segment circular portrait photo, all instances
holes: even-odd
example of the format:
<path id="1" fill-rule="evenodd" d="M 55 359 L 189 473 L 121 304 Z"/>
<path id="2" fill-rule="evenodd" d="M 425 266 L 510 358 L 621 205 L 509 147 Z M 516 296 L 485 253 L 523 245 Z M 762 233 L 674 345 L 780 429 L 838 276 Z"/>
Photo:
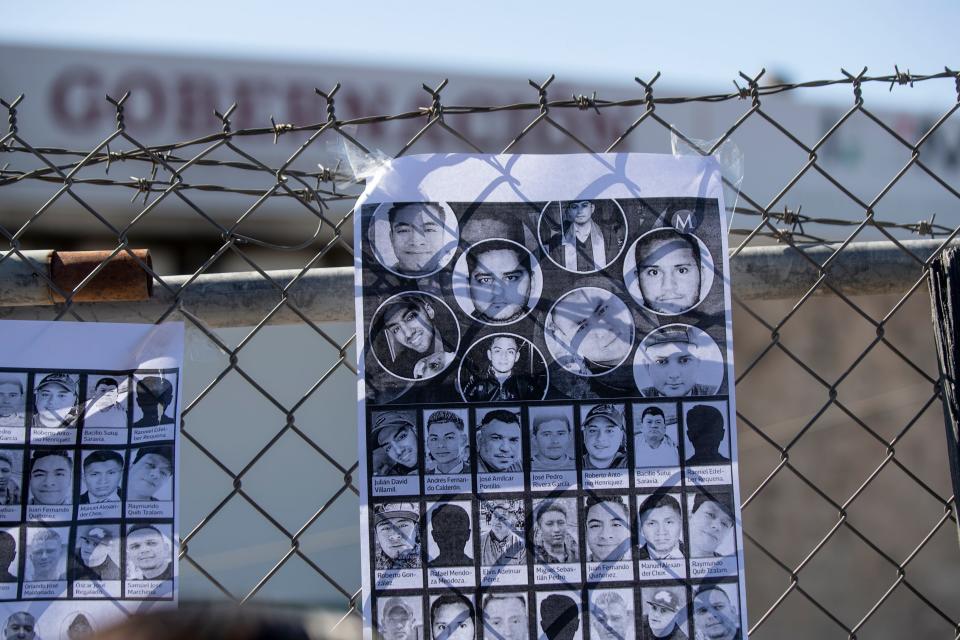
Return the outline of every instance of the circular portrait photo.
<path id="1" fill-rule="evenodd" d="M 637 387 L 644 397 L 675 397 L 713 395 L 718 392 L 723 380 L 723 362 L 720 349 L 710 336 L 698 328 L 682 324 L 670 324 L 658 328 L 647 335 L 640 344 L 634 358 L 634 376 Z"/>
<path id="2" fill-rule="evenodd" d="M 582 287 L 566 293 L 556 302 L 547 315 L 544 324 L 545 342 L 548 350 L 555 361 L 566 370 L 578 376 L 589 377 L 605 375 L 623 363 L 629 355 L 633 342 L 635 329 L 632 315 L 626 304 L 611 292 L 597 287 Z"/>
<path id="3" fill-rule="evenodd" d="M 583 200 L 550 202 L 543 208 L 538 225 L 539 241 L 544 252 L 553 263 L 566 270 L 577 273 L 592 273 L 605 268 L 618 258 L 624 247 L 627 229 L 626 217 L 618 202 L 609 200 Z"/>
<path id="4" fill-rule="evenodd" d="M 376 311 L 372 319 L 369 337 L 369 345 L 379 365 L 390 374 L 405 380 L 425 380 L 437 375 L 446 369 L 454 359 L 460 340 L 459 326 L 451 309 L 438 297 L 422 292 L 408 292 L 389 297 Z"/>
<path id="5" fill-rule="evenodd" d="M 531 252 L 518 243 L 503 239 L 492 239 L 478 242 L 465 251 L 456 262 L 453 275 L 453 287 L 456 300 L 462 310 L 476 320 L 489 325 L 505 325 L 513 323 L 525 317 L 538 302 L 542 289 L 542 275 L 539 264 Z"/>
<path id="6" fill-rule="evenodd" d="M 473 344 L 467 351 L 461 363 L 459 378 L 461 394 L 466 402 L 488 402 L 544 399 L 548 387 L 549 379 L 545 357 L 528 339 L 512 334 L 500 333 L 484 337 Z"/>
<path id="7" fill-rule="evenodd" d="M 647 310 L 660 315 L 677 315 L 687 312 L 696 307 L 707 297 L 714 279 L 714 266 L 711 254 L 705 244 L 694 235 L 680 232 L 671 227 L 661 227 L 649 231 L 638 238 L 629 248 L 625 257 L 623 268 L 624 282 L 634 300 Z"/>
<path id="8" fill-rule="evenodd" d="M 368 232 L 368 241 L 378 262 L 394 274 L 409 278 L 418 278 L 432 275 L 447 265 L 455 253 L 459 237 L 458 223 L 455 214 L 445 202 L 402 202 L 398 203 L 383 203 L 376 208 Z"/>

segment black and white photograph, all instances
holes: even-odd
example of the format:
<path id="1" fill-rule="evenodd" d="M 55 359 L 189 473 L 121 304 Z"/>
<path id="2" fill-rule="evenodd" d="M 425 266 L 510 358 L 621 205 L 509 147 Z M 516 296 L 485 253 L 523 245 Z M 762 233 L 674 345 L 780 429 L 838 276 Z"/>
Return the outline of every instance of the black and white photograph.
<path id="1" fill-rule="evenodd" d="M 22 640 L 39 640 L 37 616 L 26 610 L 32 607 L 18 603 L 13 603 L 13 609 L 5 608 L 3 614 L 0 618 L 3 622 L 3 630 L 4 638 Z"/>
<path id="2" fill-rule="evenodd" d="M 65 372 L 34 373 L 34 396 L 33 413 L 31 423 L 34 428 L 49 429 L 59 429 L 78 426 L 80 415 L 79 375 Z"/>
<path id="3" fill-rule="evenodd" d="M 692 578 L 716 577 L 735 574 L 737 570 L 736 547 L 736 524 L 732 487 L 709 487 L 690 492 L 686 495 L 688 520 L 690 569 Z"/>
<path id="4" fill-rule="evenodd" d="M 126 429 L 128 423 L 127 400 L 129 388 L 127 375 L 88 375 L 84 416 L 84 429 Z"/>
<path id="5" fill-rule="evenodd" d="M 641 560 L 658 560 L 677 559 L 682 560 L 685 556 L 685 546 L 683 540 L 683 517 L 680 494 L 664 490 L 659 490 L 649 494 L 638 495 L 638 512 L 639 550 L 636 557 Z"/>
<path id="6" fill-rule="evenodd" d="M 82 451 L 82 470 L 80 490 L 81 491 L 77 504 L 88 505 L 104 503 L 117 503 L 121 502 L 124 464 L 124 451 L 111 449 L 97 449 Z"/>
<path id="7" fill-rule="evenodd" d="M 472 529 L 470 513 L 472 503 L 468 502 L 444 502 L 428 503 L 428 532 L 427 567 L 459 567 L 472 566 L 474 562 L 472 551 Z"/>
<path id="8" fill-rule="evenodd" d="M 635 484 L 640 487 L 676 486 L 680 484 L 680 455 L 677 407 L 675 403 L 660 403 L 658 404 L 634 404 L 632 409 L 633 419 L 633 452 L 635 464 Z"/>
<path id="9" fill-rule="evenodd" d="M 424 436 L 426 452 L 425 461 L 425 472 L 429 475 L 458 475 L 470 473 L 470 443 L 467 425 L 469 417 L 466 409 L 438 409 L 424 411 Z"/>
<path id="10" fill-rule="evenodd" d="M 67 543 L 69 539 L 69 529 L 65 527 L 42 528 L 38 527 L 27 527 L 27 549 L 24 578 L 23 598 L 52 598 L 66 596 Z"/>
<path id="11" fill-rule="evenodd" d="M 60 622 L 60 637 L 69 640 L 83 640 L 93 637 L 94 633 L 100 628 L 89 610 L 80 611 L 75 609 L 64 616 Z"/>
<path id="12" fill-rule="evenodd" d="M 456 261 L 452 280 L 453 294 L 462 311 L 476 321 L 490 325 L 507 325 L 518 321 L 526 316 L 538 304 L 543 286 L 542 273 L 538 262 L 531 252 L 520 244 L 511 240 L 497 238 L 478 242 L 467 249 Z"/>
<path id="13" fill-rule="evenodd" d="M 626 304 L 612 292 L 596 287 L 582 287 L 571 291 L 560 297 L 547 314 L 544 323 L 544 337 L 547 350 L 555 362 L 565 370 L 578 376 L 591 377 L 606 375 L 621 365 L 628 357 L 633 345 L 635 327 L 632 314 Z"/>
<path id="14" fill-rule="evenodd" d="M 413 502 L 394 502 L 374 505 L 374 567 L 379 573 L 377 583 L 378 588 L 422 588 L 421 531 L 421 517 L 419 505 Z"/>
<path id="15" fill-rule="evenodd" d="M 745 631 L 741 628 L 741 619 L 737 583 L 706 583 L 694 586 L 691 606 L 695 637 L 707 640 L 742 640 Z"/>
<path id="16" fill-rule="evenodd" d="M 373 412 L 370 440 L 373 447 L 372 464 L 374 495 L 408 495 L 419 491 L 418 479 L 419 449 L 416 421 L 416 411 L 411 410 Z"/>
<path id="17" fill-rule="evenodd" d="M 445 202 L 400 202 L 380 204 L 375 211 L 368 229 L 368 241 L 378 262 L 386 269 L 398 276 L 415 279 L 432 275 L 447 265 L 455 253 L 459 238 L 458 222 L 453 212 Z"/>
<path id="18" fill-rule="evenodd" d="M 586 561 L 590 563 L 617 562 L 631 560 L 632 534 L 629 500 L 625 495 L 603 494 L 592 494 L 583 498 L 583 508 L 587 553 Z"/>
<path id="19" fill-rule="evenodd" d="M 685 475 L 688 483 L 698 486 L 707 485 L 726 485 L 732 483 L 732 471 L 730 455 L 730 437 L 727 418 L 727 404 L 723 402 L 683 403 L 686 459 Z"/>
<path id="20" fill-rule="evenodd" d="M 152 523 L 135 523 L 127 526 L 125 542 L 125 576 L 126 580 L 124 597 L 129 598 L 154 597 L 169 597 L 171 593 L 169 584 L 174 576 L 174 561 L 172 541 L 172 526 L 168 524 Z"/>
<path id="21" fill-rule="evenodd" d="M 441 373 L 452 363 L 458 349 L 460 340 L 460 328 L 449 306 L 438 297 L 422 292 L 405 292 L 388 298 L 375 312 L 371 325 L 368 343 L 377 362 L 382 369 L 393 376 L 404 380 L 413 381 L 430 379 Z"/>
<path id="22" fill-rule="evenodd" d="M 548 202 L 541 213 L 538 232 L 542 249 L 552 262 L 564 270 L 576 273 L 594 273 L 609 266 L 618 258 L 624 247 L 627 229 L 627 220 L 617 200 L 585 200 Z"/>
<path id="23" fill-rule="evenodd" d="M 719 393 L 723 380 L 724 364 L 720 350 L 712 338 L 699 328 L 681 324 L 672 324 L 662 326 L 649 333 L 640 344 L 634 357 L 634 377 L 638 389 L 644 397 L 677 397 L 712 395 Z"/>
<path id="24" fill-rule="evenodd" d="M 714 266 L 711 254 L 705 244 L 696 236 L 678 231 L 672 227 L 660 227 L 645 233 L 630 246 L 625 256 L 623 270 L 624 282 L 631 296 L 637 304 L 656 314 L 669 316 L 687 313 L 702 303 L 710 291 L 714 277 Z"/>
<path id="25" fill-rule="evenodd" d="M 74 455 L 72 451 L 58 448 L 36 448 L 31 451 L 29 474 L 29 494 L 27 516 L 28 520 L 69 520 L 72 516 L 72 507 L 74 499 L 73 490 Z"/>
<path id="26" fill-rule="evenodd" d="M 71 559 L 71 570 L 70 579 L 74 581 L 74 594 L 78 596 L 76 582 L 80 581 L 91 583 L 120 580 L 120 524 L 87 524 L 77 526 L 75 538 L 76 542 Z M 95 585 L 87 585 L 87 589 L 79 589 L 85 592 L 84 597 L 96 597 L 100 591 Z"/>
<path id="27" fill-rule="evenodd" d="M 688 633 L 688 622 L 686 589 L 681 585 L 675 586 L 645 587 L 641 588 L 641 629 L 642 633 L 639 637 L 645 640 L 686 640 L 690 637 Z M 705 640 L 710 637 L 706 635 Z"/>
<path id="28" fill-rule="evenodd" d="M 482 616 L 484 637 L 490 640 L 529 640 L 529 617 L 528 602 L 526 594 L 521 592 L 497 592 L 485 594 L 482 599 Z"/>
<path id="29" fill-rule="evenodd" d="M 640 637 L 636 634 L 634 618 L 634 604 L 633 593 L 631 589 L 596 589 L 588 591 L 589 615 L 592 640 L 634 640 Z"/>
<path id="30" fill-rule="evenodd" d="M 580 640 L 583 636 L 583 626 L 580 590 L 575 591 L 536 592 L 537 606 L 537 640 Z"/>
<path id="31" fill-rule="evenodd" d="M 525 508 L 522 500 L 499 499 L 501 500 L 480 500 L 479 506 L 480 520 L 479 524 L 480 538 L 480 564 L 483 569 L 481 583 L 485 586 L 501 584 L 525 584 L 527 580 L 527 551 L 525 541 Z"/>
<path id="32" fill-rule="evenodd" d="M 7 431 L 3 428 L 16 428 L 21 429 L 26 426 L 27 374 L 15 372 L 0 372 L 0 430 Z M 10 436 L 17 432 L 9 431 L 4 437 L 0 438 L 0 442 L 11 442 Z M 22 442 L 22 432 L 19 432 L 20 438 L 12 442 Z"/>
<path id="33" fill-rule="evenodd" d="M 518 407 L 476 410 L 476 428 L 478 487 L 480 491 L 522 491 L 524 486 L 522 461 L 523 449 L 523 437 L 522 416 Z"/>
<path id="34" fill-rule="evenodd" d="M 377 629 L 382 640 L 425 640 L 424 632 L 422 602 L 420 596 L 392 596 L 377 600 Z"/>
<path id="35" fill-rule="evenodd" d="M 584 487 L 588 489 L 608 489 L 625 488 L 629 485 L 626 419 L 624 405 L 620 404 L 603 403 L 594 405 L 588 404 L 580 405 L 583 451 L 581 455 L 581 463 Z"/>
<path id="36" fill-rule="evenodd" d="M 131 450 L 129 468 L 124 489 L 127 517 L 172 517 L 172 502 L 174 478 L 173 474 L 174 464 L 174 448 L 172 444 L 157 444 Z"/>
<path id="37" fill-rule="evenodd" d="M 547 583 L 577 583 L 582 580 L 581 571 L 580 535 L 577 502 L 576 498 L 553 497 L 533 500 L 531 522 L 533 529 L 533 559 L 535 566 L 535 580 L 538 584 Z"/>
<path id="38" fill-rule="evenodd" d="M 535 345 L 525 338 L 510 333 L 500 333 L 484 337 L 471 345 L 462 359 L 459 372 L 459 387 L 464 400 L 468 402 L 504 402 L 530 400 L 540 400 L 545 397 L 549 382 L 547 365 L 543 355 Z"/>
<path id="39" fill-rule="evenodd" d="M 476 606 L 472 597 L 459 591 L 450 591 L 444 594 L 430 597 L 429 613 L 430 623 L 430 640 L 475 640 L 477 631 L 477 623 Z"/>
<path id="40" fill-rule="evenodd" d="M 134 444 L 154 441 L 173 440 L 175 435 L 176 404 L 175 403 L 178 386 L 178 373 L 142 373 L 134 374 L 134 399 L 132 420 L 133 432 L 131 437 Z"/>
<path id="41" fill-rule="evenodd" d="M 21 485 L 23 474 L 23 458 L 24 452 L 22 448 L 0 448 L 0 521 L 19 521 L 21 516 L 20 506 L 23 500 L 23 491 Z"/>
<path id="42" fill-rule="evenodd" d="M 577 475 L 577 466 L 573 412 L 573 406 L 546 405 L 528 407 L 530 427 L 530 449 L 531 489 L 536 490 L 573 490 L 578 486 Z"/>
<path id="43" fill-rule="evenodd" d="M 0 599 L 6 600 L 15 599 L 17 595 L 17 586 L 19 570 L 19 558 L 20 532 L 18 527 L 0 529 Z"/>

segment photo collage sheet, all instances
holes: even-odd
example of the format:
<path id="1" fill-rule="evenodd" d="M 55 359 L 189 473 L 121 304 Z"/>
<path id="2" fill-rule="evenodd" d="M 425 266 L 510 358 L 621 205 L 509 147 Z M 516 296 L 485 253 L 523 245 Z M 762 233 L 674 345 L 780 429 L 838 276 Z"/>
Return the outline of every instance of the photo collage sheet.
<path id="1" fill-rule="evenodd" d="M 589 183 L 599 161 L 593 156 L 568 156 L 563 181 L 550 174 L 527 192 L 478 198 L 456 184 L 420 189 L 419 199 L 385 192 L 358 207 L 358 333 L 362 332 L 361 429 L 363 572 L 367 637 L 395 640 L 616 640 L 656 638 L 732 640 L 746 635 L 735 430 L 726 229 L 718 171 L 709 162 L 632 155 L 635 188 L 583 195 L 574 175 Z M 659 172 L 681 173 L 679 183 L 697 186 L 660 191 L 646 186 Z M 533 161 L 525 164 L 527 183 L 541 171 Z"/>
<path id="2" fill-rule="evenodd" d="M 0 347 L 0 620 L 6 638 L 84 638 L 130 612 L 176 602 L 177 477 L 178 459 L 177 435 L 182 355 L 182 323 L 161 329 L 148 325 L 96 325 L 92 323 L 3 322 L 4 335 L 20 348 Z M 151 357 L 150 340 L 157 341 L 164 353 Z M 141 363 L 131 363 L 134 352 Z"/>

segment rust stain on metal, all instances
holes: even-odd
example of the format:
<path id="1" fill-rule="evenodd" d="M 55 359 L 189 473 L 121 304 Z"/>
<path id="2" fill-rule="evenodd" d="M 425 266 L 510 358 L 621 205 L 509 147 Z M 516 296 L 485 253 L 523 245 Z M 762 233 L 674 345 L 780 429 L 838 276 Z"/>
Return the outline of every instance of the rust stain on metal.
<path id="1" fill-rule="evenodd" d="M 87 251 L 53 252 L 50 259 L 49 270 L 51 280 L 62 292 L 70 293 L 102 263 L 111 258 L 94 277 L 72 296 L 72 300 L 78 302 L 135 301 L 149 300 L 152 294 L 153 280 L 150 274 L 125 250 L 110 258 L 112 251 Z M 141 261 L 152 268 L 152 262 L 148 249 L 135 249 L 131 252 Z M 65 298 L 51 289 L 51 296 L 55 302 L 64 302 Z"/>

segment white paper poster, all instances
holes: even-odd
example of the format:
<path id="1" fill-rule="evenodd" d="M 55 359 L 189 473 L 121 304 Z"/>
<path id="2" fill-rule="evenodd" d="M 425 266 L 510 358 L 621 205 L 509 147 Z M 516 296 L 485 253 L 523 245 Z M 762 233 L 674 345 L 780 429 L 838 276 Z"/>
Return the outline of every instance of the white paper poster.
<path id="1" fill-rule="evenodd" d="M 0 321 L 0 492 L 0 621 L 6 638 L 81 639 L 134 611 L 175 604 L 177 596 L 178 505 L 176 501 L 179 463 L 178 432 L 183 351 L 183 323 L 155 325 Z"/>
<path id="2" fill-rule="evenodd" d="M 742 534 L 740 529 L 729 272 L 720 168 L 713 159 L 634 154 L 488 156 L 449 154 L 404 157 L 393 161 L 369 184 L 355 215 L 357 333 L 360 353 L 359 422 L 362 552 L 365 636 L 397 640 L 617 640 L 651 638 L 732 640 L 746 635 Z"/>

